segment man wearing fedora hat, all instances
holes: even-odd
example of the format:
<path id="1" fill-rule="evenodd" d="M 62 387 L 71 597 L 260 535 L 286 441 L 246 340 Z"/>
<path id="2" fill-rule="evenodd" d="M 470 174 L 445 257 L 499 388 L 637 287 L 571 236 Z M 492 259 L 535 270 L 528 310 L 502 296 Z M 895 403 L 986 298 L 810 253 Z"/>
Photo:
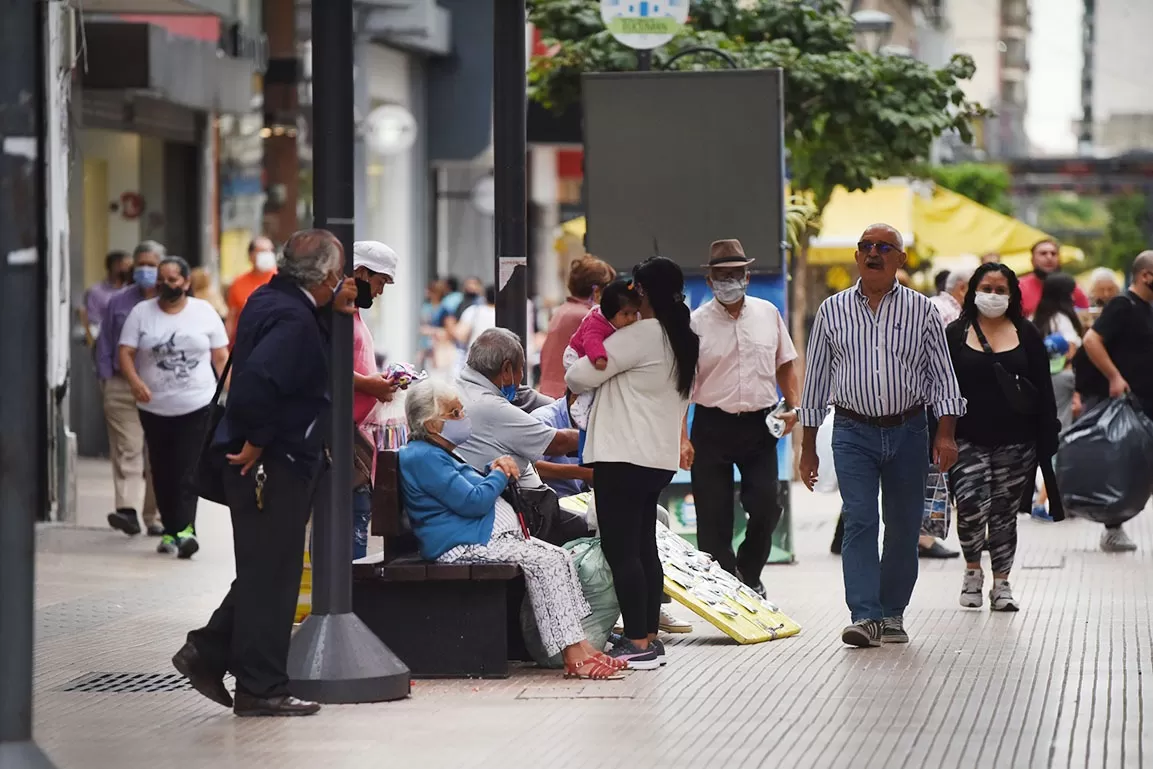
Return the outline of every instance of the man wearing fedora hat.
<path id="1" fill-rule="evenodd" d="M 792 362 L 798 357 L 780 312 L 771 302 L 746 295 L 753 259 L 746 256 L 740 241 L 728 238 L 711 244 L 706 277 L 715 297 L 692 313 L 692 328 L 700 338 L 700 354 L 693 398 L 695 408 L 691 439 L 685 428 L 682 435 L 682 465 L 691 465 L 693 495 L 696 501 L 698 545 L 724 568 L 764 596 L 761 573 L 770 553 L 772 534 L 779 521 L 777 441 L 765 421 L 784 393 L 785 409 L 780 416 L 788 433 L 798 419 L 791 405 L 798 401 L 798 378 Z M 732 547 L 734 528 L 734 465 L 741 473 L 741 503 L 749 518 L 744 540 L 735 554 Z"/>

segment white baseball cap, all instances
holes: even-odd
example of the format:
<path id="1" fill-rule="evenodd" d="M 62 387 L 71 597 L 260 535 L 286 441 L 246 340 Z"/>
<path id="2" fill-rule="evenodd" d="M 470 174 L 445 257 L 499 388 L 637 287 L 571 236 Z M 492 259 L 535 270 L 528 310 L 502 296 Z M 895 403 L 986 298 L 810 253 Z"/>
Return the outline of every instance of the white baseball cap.
<path id="1" fill-rule="evenodd" d="M 354 268 L 364 267 L 375 273 L 386 275 L 395 281 L 398 257 L 394 250 L 379 241 L 356 241 L 354 245 Z"/>

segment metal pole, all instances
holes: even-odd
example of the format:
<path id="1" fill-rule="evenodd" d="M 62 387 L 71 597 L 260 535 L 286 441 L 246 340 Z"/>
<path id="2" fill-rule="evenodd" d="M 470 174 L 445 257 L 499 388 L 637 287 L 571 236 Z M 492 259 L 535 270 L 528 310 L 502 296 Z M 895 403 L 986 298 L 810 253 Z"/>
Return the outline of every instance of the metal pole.
<path id="1" fill-rule="evenodd" d="M 352 611 L 352 393 L 352 318 L 333 312 L 330 363 L 331 382 L 331 431 L 329 445 L 333 464 L 327 478 L 328 494 L 319 493 L 313 517 L 314 525 L 312 612 L 293 637 L 288 664 L 292 691 L 296 696 L 326 703 L 355 703 L 401 699 L 408 695 L 411 683 L 409 670 Z M 353 272 L 353 247 L 355 223 L 353 13 L 352 0 L 312 0 L 315 226 L 334 233 L 344 246 L 346 276 Z"/>
<path id="2" fill-rule="evenodd" d="M 45 487 L 41 484 L 47 461 L 45 402 L 45 318 L 43 306 L 46 246 L 44 173 L 42 164 L 45 91 L 41 68 L 45 66 L 41 4 L 30 0 L 0 0 L 0 15 L 4 20 L 0 49 L 0 169 L 0 325 L 10 332 L 0 335 L 0 360 L 6 372 L 0 379 L 0 539 L 0 766 L 4 769 L 47 769 L 53 765 L 32 739 L 32 704 L 34 637 L 34 586 L 35 520 L 45 508 Z"/>
<path id="3" fill-rule="evenodd" d="M 526 155 L 527 151 L 526 104 L 527 92 L 526 69 L 526 12 L 524 0 L 494 0 L 494 39 L 493 132 L 495 209 L 494 213 L 497 299 L 496 306 L 497 325 L 517 333 L 523 344 L 527 344 L 527 180 Z"/>

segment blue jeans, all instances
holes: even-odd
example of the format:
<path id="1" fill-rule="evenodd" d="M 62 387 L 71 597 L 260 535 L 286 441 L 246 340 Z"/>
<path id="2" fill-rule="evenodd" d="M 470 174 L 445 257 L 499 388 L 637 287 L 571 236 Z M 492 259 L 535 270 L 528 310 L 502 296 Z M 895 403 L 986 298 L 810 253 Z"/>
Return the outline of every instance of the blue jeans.
<path id="1" fill-rule="evenodd" d="M 842 561 L 846 600 L 853 621 L 904 615 L 918 576 L 918 543 L 921 527 L 928 467 L 928 433 L 926 417 L 921 414 L 894 428 L 873 427 L 838 414 L 834 422 L 832 444 L 835 467 L 843 501 L 844 533 Z M 882 556 L 878 557 L 879 518 L 878 511 L 878 492 L 883 492 L 882 511 L 886 528 Z"/>
<path id="2" fill-rule="evenodd" d="M 353 524 L 353 556 L 354 560 L 365 557 L 367 553 L 369 523 L 372 511 L 372 488 L 369 484 L 354 488 L 352 502 Z"/>

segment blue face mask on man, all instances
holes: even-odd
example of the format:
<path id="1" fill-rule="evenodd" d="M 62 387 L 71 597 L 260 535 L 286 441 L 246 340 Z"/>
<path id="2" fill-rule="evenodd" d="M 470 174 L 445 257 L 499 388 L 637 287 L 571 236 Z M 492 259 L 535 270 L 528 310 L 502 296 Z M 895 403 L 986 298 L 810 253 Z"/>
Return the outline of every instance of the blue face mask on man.
<path id="1" fill-rule="evenodd" d="M 501 387 L 501 393 L 510 403 L 514 401 L 518 391 L 517 385 L 507 385 Z"/>
<path id="2" fill-rule="evenodd" d="M 134 268 L 133 277 L 134 283 L 146 289 L 151 289 L 156 286 L 158 277 L 158 267 L 154 266 L 142 265 Z"/>

